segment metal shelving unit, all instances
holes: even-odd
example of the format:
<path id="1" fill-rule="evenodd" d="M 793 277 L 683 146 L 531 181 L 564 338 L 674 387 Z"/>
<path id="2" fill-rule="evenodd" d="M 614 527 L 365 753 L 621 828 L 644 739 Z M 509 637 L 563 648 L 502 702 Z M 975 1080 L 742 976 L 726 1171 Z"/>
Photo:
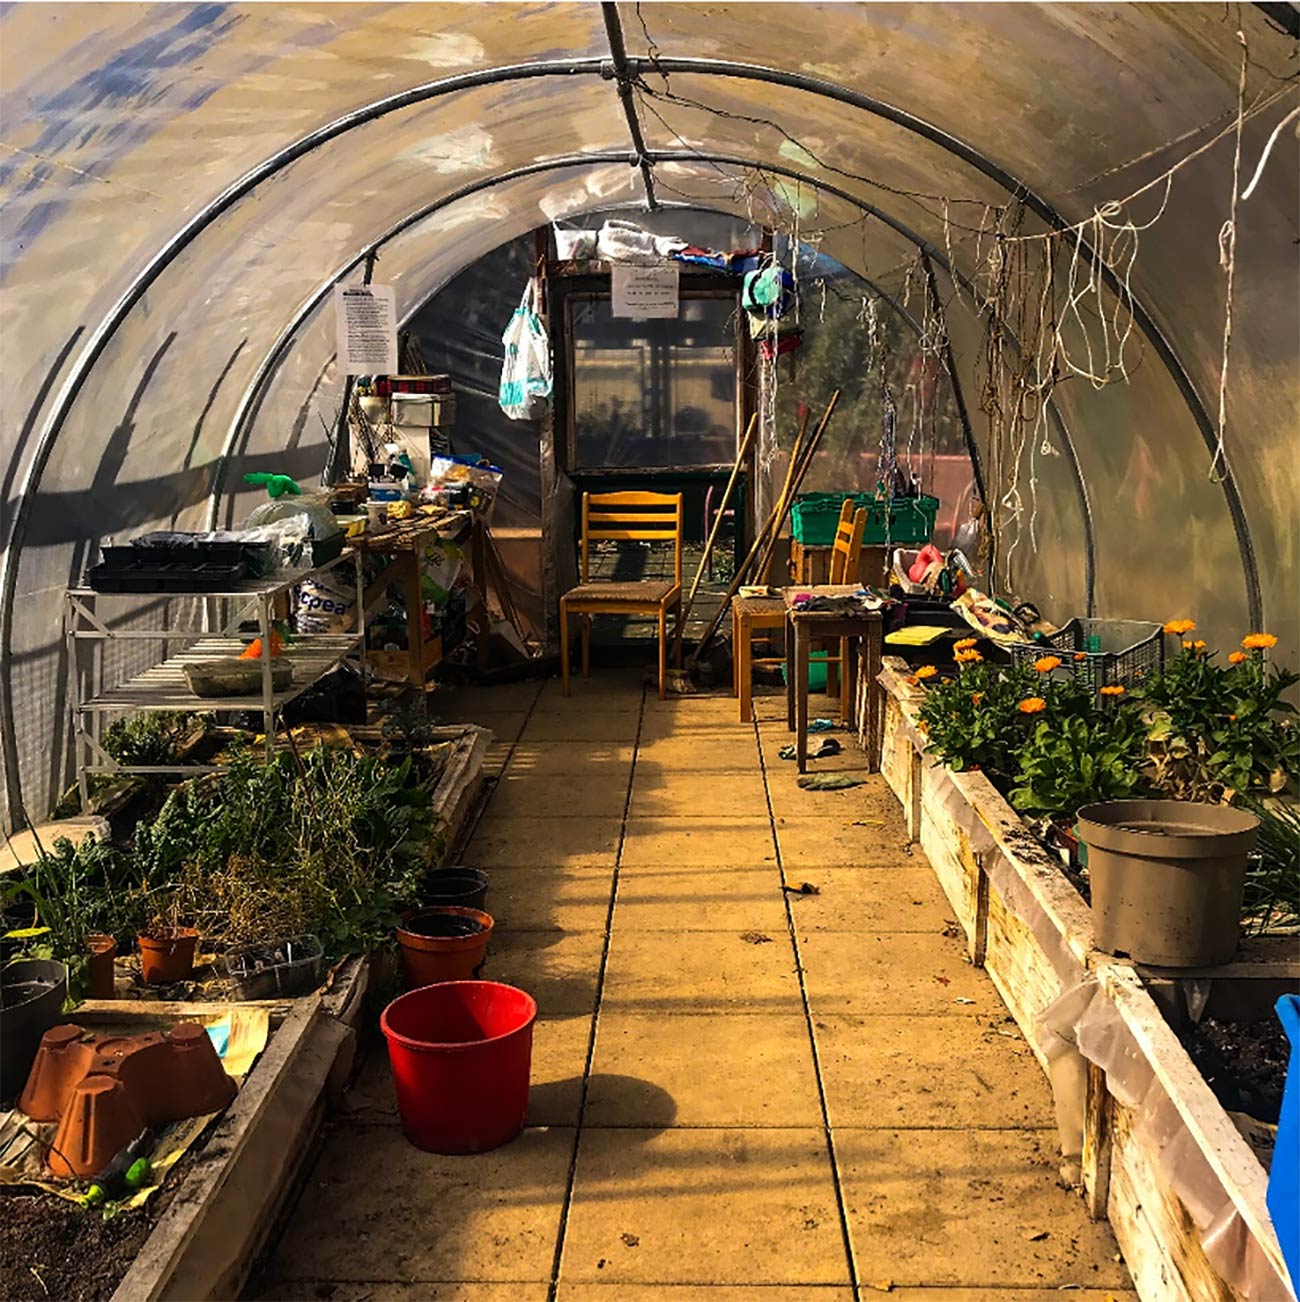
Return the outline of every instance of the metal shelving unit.
<path id="1" fill-rule="evenodd" d="M 104 593 L 85 587 L 69 589 L 65 597 L 65 635 L 68 654 L 71 727 L 83 808 L 89 808 L 88 775 L 93 772 L 138 773 L 193 773 L 211 770 L 211 766 L 121 765 L 102 747 L 102 715 L 112 712 L 159 711 L 261 711 L 268 759 L 273 755 L 276 718 L 282 708 L 354 652 L 364 659 L 364 581 L 361 554 L 349 547 L 333 560 L 312 569 L 266 579 L 248 579 L 219 592 Z M 241 639 L 211 635 L 210 627 L 113 628 L 98 603 L 129 600 L 202 600 L 208 603 L 208 623 L 222 626 L 216 604 L 225 601 L 255 608 L 262 645 L 269 646 L 273 620 L 288 614 L 289 590 L 306 579 L 351 564 L 356 591 L 354 628 L 341 634 L 297 634 L 282 655 L 294 668 L 290 687 L 274 691 L 269 658 L 261 660 L 262 686 L 260 693 L 225 697 L 198 696 L 190 690 L 184 674 L 184 665 L 239 655 L 246 647 Z M 183 641 L 189 645 L 120 683 L 83 696 L 81 648 L 86 644 L 145 640 L 165 643 Z"/>

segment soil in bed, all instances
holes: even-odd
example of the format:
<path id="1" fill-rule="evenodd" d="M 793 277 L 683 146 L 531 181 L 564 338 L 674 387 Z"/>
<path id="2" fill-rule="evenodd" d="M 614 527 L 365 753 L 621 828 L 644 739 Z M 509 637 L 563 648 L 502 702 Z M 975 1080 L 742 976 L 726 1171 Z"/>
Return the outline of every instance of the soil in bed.
<path id="1" fill-rule="evenodd" d="M 206 1132 L 169 1172 L 163 1187 L 141 1208 L 123 1211 L 106 1221 L 100 1208 L 83 1209 L 67 1200 L 30 1188 L 7 1188 L 0 1192 L 0 1302 L 42 1302 L 52 1298 L 64 1302 L 90 1302 L 111 1298 L 170 1202 L 180 1188 L 206 1142 Z"/>
<path id="2" fill-rule="evenodd" d="M 1258 1120 L 1274 1125 L 1278 1122 L 1290 1051 L 1289 1041 L 1280 1023 L 1274 1018 L 1245 1022 L 1224 1022 L 1208 1018 L 1181 1031 L 1180 1039 L 1219 1101 L 1228 1111 L 1245 1113 Z"/>

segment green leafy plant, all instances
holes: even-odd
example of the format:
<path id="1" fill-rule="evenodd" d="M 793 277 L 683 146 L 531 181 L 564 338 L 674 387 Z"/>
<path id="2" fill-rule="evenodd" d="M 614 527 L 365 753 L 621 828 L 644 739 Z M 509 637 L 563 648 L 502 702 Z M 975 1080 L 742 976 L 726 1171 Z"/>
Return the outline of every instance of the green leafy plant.
<path id="1" fill-rule="evenodd" d="M 331 955 L 361 949 L 385 940 L 439 847 L 430 821 L 428 788 L 409 755 L 398 762 L 322 745 L 300 757 L 284 752 L 265 764 L 245 750 L 234 754 L 230 769 L 174 789 L 155 820 L 137 831 L 137 863 L 143 881 L 175 904 L 217 943 L 248 943 L 300 932 L 315 932 Z"/>
<path id="2" fill-rule="evenodd" d="M 1243 903 L 1243 915 L 1253 931 L 1300 925 L 1300 809 L 1280 801 L 1246 798 L 1242 804 L 1259 819 L 1257 844 L 1248 866 Z"/>
<path id="3" fill-rule="evenodd" d="M 211 716 L 187 712 L 146 711 L 117 721 L 107 729 L 104 739 L 105 750 L 121 765 L 162 765 L 179 763 L 181 757 L 181 747 L 198 729 L 206 733 L 212 726 Z"/>
<path id="4" fill-rule="evenodd" d="M 1020 755 L 1019 766 L 1008 799 L 1018 811 L 1055 818 L 1072 818 L 1080 806 L 1098 801 L 1131 798 L 1141 781 L 1140 766 L 1146 736 L 1136 709 L 1120 707 L 1045 719 L 1036 726 Z"/>
<path id="5" fill-rule="evenodd" d="M 54 958 L 68 965 L 70 992 L 79 994 L 87 958 L 86 937 L 99 932 L 119 939 L 130 933 L 138 908 L 138 895 L 134 887 L 130 857 L 89 833 L 76 845 L 63 836 L 54 841 L 25 872 L 5 882 L 0 898 L 6 910 L 25 901 L 33 910 L 33 925 L 19 933 L 23 956 Z"/>
<path id="6" fill-rule="evenodd" d="M 955 677 L 933 680 L 918 714 L 927 734 L 927 751 L 957 771 L 978 768 L 995 777 L 1016 772 L 1017 756 L 1031 730 L 1031 719 L 1019 711 L 1019 702 L 1036 687 L 1034 671 L 1024 668 L 1003 669 L 980 661 L 962 666 Z"/>
<path id="7" fill-rule="evenodd" d="M 1300 675 L 1268 662 L 1261 645 L 1233 653 L 1225 665 L 1199 641 L 1186 641 L 1181 652 L 1138 689 L 1146 710 L 1151 781 L 1161 792 L 1175 797 L 1216 801 L 1231 798 L 1237 792 L 1280 792 L 1300 769 L 1300 737 L 1295 708 L 1284 695 L 1300 681 Z"/>

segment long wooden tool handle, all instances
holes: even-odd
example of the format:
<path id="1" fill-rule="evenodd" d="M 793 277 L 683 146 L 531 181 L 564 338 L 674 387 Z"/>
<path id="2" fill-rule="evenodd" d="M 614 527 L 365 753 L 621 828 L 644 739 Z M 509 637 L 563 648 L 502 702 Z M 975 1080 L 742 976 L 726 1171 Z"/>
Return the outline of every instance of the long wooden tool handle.
<path id="1" fill-rule="evenodd" d="M 687 619 L 693 607 L 699 586 L 712 552 L 726 511 L 741 470 L 749 453 L 757 427 L 758 413 L 754 412 L 751 416 L 744 435 L 697 567 L 689 593 L 678 623 L 675 641 L 675 649 L 680 646 L 683 639 Z"/>
<path id="2" fill-rule="evenodd" d="M 837 404 L 841 391 L 837 388 L 832 394 L 823 415 L 810 439 L 792 452 L 790 472 L 787 476 L 786 488 L 779 503 L 779 517 L 770 533 L 759 569 L 761 582 L 767 581 L 773 556 L 785 521 L 819 444 Z"/>

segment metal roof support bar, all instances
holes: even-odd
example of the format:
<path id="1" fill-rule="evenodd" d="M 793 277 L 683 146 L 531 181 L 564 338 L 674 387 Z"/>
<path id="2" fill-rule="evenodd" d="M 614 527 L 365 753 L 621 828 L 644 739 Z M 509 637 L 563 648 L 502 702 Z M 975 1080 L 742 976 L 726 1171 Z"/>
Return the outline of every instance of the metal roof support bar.
<path id="1" fill-rule="evenodd" d="M 629 66 L 621 23 L 615 3 L 605 2 L 601 7 L 612 56 L 609 65 L 602 68 L 602 75 L 615 80 L 620 100 L 628 126 L 635 155 L 635 162 L 641 172 L 648 210 L 655 211 L 658 207 L 653 174 L 653 167 L 648 157 L 634 98 L 633 74 Z"/>

